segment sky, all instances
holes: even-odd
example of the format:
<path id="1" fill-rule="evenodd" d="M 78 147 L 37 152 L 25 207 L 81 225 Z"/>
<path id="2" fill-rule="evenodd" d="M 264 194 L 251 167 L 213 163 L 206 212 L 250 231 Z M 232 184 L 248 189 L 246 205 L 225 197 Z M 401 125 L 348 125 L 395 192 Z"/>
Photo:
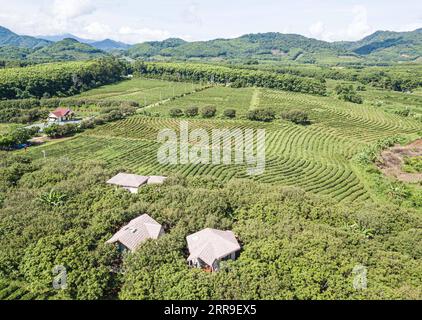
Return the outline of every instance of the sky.
<path id="1" fill-rule="evenodd" d="M 422 0 L 403 0 L 399 1 L 387 0 L 356 1 L 352 0 L 296 0 L 292 1 L 276 0 L 147 0 L 20 0 L 0 0 L 0 26 L 6 27 L 19 34 L 37 36 L 69 33 L 86 39 L 101 40 L 108 38 L 132 44 L 146 41 L 163 40 L 172 37 L 176 37 L 191 41 L 209 40 L 219 38 L 233 38 L 250 33 L 270 32 L 295 33 L 326 41 L 358 40 L 378 30 L 409 31 L 422 27 Z"/>

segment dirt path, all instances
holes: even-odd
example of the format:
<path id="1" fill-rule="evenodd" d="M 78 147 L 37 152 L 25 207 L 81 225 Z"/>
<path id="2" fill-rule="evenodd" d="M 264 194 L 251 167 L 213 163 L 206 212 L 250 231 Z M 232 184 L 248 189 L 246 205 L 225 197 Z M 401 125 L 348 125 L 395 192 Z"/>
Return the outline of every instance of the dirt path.
<path id="1" fill-rule="evenodd" d="M 141 107 L 136 111 L 139 113 L 143 112 L 145 110 L 152 109 L 150 108 L 156 107 L 169 102 L 175 99 L 177 99 L 185 97 L 199 92 L 204 91 L 213 87 L 212 85 L 208 85 L 200 88 L 196 88 L 195 90 L 188 92 L 183 93 L 179 95 L 161 100 L 149 105 L 142 107 Z"/>
<path id="2" fill-rule="evenodd" d="M 250 110 L 252 110 L 258 108 L 260 104 L 260 90 L 257 88 L 255 88 L 253 94 L 251 98 L 250 106 Z"/>
<path id="3" fill-rule="evenodd" d="M 422 156 L 422 139 L 420 139 L 406 146 L 397 145 L 389 149 L 382 152 L 380 161 L 378 161 L 377 165 L 385 175 L 392 177 L 404 182 L 413 183 L 417 183 L 422 182 L 422 173 L 407 173 L 402 171 L 402 167 L 404 163 L 404 157 L 413 157 Z"/>

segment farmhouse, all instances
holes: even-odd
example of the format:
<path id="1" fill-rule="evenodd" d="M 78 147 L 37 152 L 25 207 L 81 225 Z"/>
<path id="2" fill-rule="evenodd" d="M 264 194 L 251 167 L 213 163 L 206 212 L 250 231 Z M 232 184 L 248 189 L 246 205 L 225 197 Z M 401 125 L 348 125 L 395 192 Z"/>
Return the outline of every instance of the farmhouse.
<path id="1" fill-rule="evenodd" d="M 133 252 L 144 242 L 149 239 L 157 239 L 164 234 L 164 230 L 162 226 L 147 214 L 144 214 L 133 220 L 129 224 L 125 226 L 121 229 L 109 240 L 105 243 L 111 244 L 118 243 L 120 251 L 129 251 Z"/>
<path id="2" fill-rule="evenodd" d="M 208 228 L 187 237 L 188 248 L 190 253 L 188 260 L 189 265 L 193 267 L 206 269 L 214 272 L 219 270 L 220 261 L 231 259 L 231 260 L 235 260 L 237 254 L 241 248 L 233 232 L 231 231 L 222 231 Z"/>
<path id="3" fill-rule="evenodd" d="M 133 193 L 137 193 L 140 187 L 147 184 L 163 184 L 167 178 L 162 176 L 141 176 L 132 174 L 120 173 L 106 182 L 109 184 L 116 185 L 121 187 Z"/>
<path id="4" fill-rule="evenodd" d="M 57 108 L 56 110 L 50 113 L 48 118 L 48 122 L 53 123 L 58 123 L 71 120 L 73 118 L 74 114 L 72 110 L 68 108 Z"/>

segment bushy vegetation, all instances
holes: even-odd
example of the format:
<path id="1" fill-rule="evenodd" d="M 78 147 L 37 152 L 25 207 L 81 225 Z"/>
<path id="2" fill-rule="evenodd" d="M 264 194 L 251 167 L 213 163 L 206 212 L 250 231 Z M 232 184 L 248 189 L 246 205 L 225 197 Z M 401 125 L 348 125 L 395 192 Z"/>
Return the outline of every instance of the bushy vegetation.
<path id="1" fill-rule="evenodd" d="M 289 110 L 291 111 L 286 111 L 281 114 L 281 117 L 286 120 L 290 121 L 296 124 L 305 125 L 309 124 L 310 122 L 308 114 L 304 111 L 300 110 Z"/>
<path id="2" fill-rule="evenodd" d="M 335 89 L 335 91 L 339 98 L 345 101 L 354 103 L 358 104 L 362 104 L 363 102 L 363 98 L 357 92 L 353 85 L 337 85 Z"/>
<path id="3" fill-rule="evenodd" d="M 223 113 L 224 117 L 232 119 L 236 117 L 236 110 L 234 109 L 225 109 Z"/>
<path id="4" fill-rule="evenodd" d="M 201 109 L 201 116 L 204 118 L 211 118 L 215 117 L 217 111 L 216 107 L 212 106 L 206 106 Z"/>
<path id="5" fill-rule="evenodd" d="M 295 66 L 277 66 L 270 64 L 263 64 L 259 66 L 244 65 L 236 66 L 251 69 L 257 69 L 275 72 L 281 74 L 289 74 L 304 77 L 309 77 L 323 80 L 328 79 L 343 81 L 352 81 L 382 89 L 388 90 L 392 90 L 400 92 L 410 92 L 417 88 L 422 86 L 420 66 L 416 65 L 411 66 L 407 65 L 402 67 L 398 65 L 392 66 L 365 67 L 352 65 L 346 68 L 335 68 L 324 66 L 303 66 L 299 65 Z M 363 89 L 362 85 L 357 84 L 360 89 Z"/>
<path id="6" fill-rule="evenodd" d="M 405 160 L 404 166 L 403 168 L 405 172 L 412 173 L 422 173 L 422 156 L 417 156 L 419 157 L 406 157 Z"/>
<path id="7" fill-rule="evenodd" d="M 173 108 L 169 110 L 169 115 L 174 118 L 180 117 L 184 115 L 183 110 L 182 110 L 178 108 Z"/>
<path id="8" fill-rule="evenodd" d="M 374 144 L 365 148 L 365 149 L 356 156 L 357 161 L 362 165 L 366 165 L 372 163 L 376 161 L 380 155 L 381 151 L 385 150 L 390 147 L 395 146 L 393 145 L 403 143 L 407 140 L 401 136 L 395 136 L 393 137 L 387 138 L 379 140 Z"/>
<path id="9" fill-rule="evenodd" d="M 194 106 L 193 107 L 189 107 L 184 111 L 186 112 L 184 112 L 187 117 L 194 117 L 198 115 L 199 113 L 199 108 Z"/>
<path id="10" fill-rule="evenodd" d="M 45 97 L 72 95 L 102 85 L 115 82 L 120 80 L 126 69 L 123 63 L 115 59 L 108 58 L 90 62 L 72 62 L 66 63 L 46 64 L 21 68 L 12 68 L 0 70 L 0 99 L 40 98 Z"/>
<path id="11" fill-rule="evenodd" d="M 4 201 L 1 207 L 0 228 L 5 231 L 0 235 L 0 276 L 11 281 L 22 280 L 25 289 L 33 295 L 61 299 L 247 299 L 421 299 L 421 249 L 420 215 L 410 210 L 404 210 L 392 205 L 344 206 L 327 199 L 306 194 L 299 189 L 278 187 L 241 180 L 234 180 L 224 185 L 211 178 L 199 178 L 187 179 L 176 176 L 171 177 L 164 186 L 144 187 L 137 196 L 108 186 L 104 182 L 117 172 L 106 169 L 105 163 L 87 161 L 73 162 L 63 159 L 31 161 L 25 157 L 3 153 L 0 158 L 0 188 Z M 243 244 L 239 259 L 222 264 L 222 271 L 214 275 L 187 267 L 186 236 L 205 227 L 233 230 Z M 143 213 L 147 213 L 166 227 L 166 235 L 158 240 L 145 242 L 136 253 L 122 256 L 113 245 L 106 245 L 105 241 L 124 224 Z M 360 291 L 353 288 L 353 268 L 363 264 L 368 270 L 368 289 Z M 52 269 L 61 264 L 67 269 L 67 290 L 52 289 Z M 122 275 L 111 271 L 126 270 Z"/>
<path id="12" fill-rule="evenodd" d="M 247 114 L 247 118 L 252 121 L 270 122 L 274 120 L 275 120 L 276 116 L 275 112 L 272 109 L 268 108 L 258 108 L 260 109 L 255 109 L 248 112 Z"/>
<path id="13" fill-rule="evenodd" d="M 19 146 L 20 145 L 25 144 L 36 132 L 32 131 L 34 130 L 26 129 L 21 127 L 12 127 L 7 133 L 3 134 L 0 135 L 0 150 L 11 150 Z M 37 131 L 38 131 L 38 129 L 34 129 Z"/>
<path id="14" fill-rule="evenodd" d="M 70 136 L 75 134 L 80 131 L 79 126 L 80 125 L 74 124 L 67 124 L 63 125 L 53 124 L 44 129 L 44 133 L 49 137 L 54 138 L 58 138 Z"/>
<path id="15" fill-rule="evenodd" d="M 274 73 L 241 69 L 230 68 L 219 66 L 199 64 L 156 63 L 136 62 L 133 67 L 135 71 L 141 75 L 149 77 L 164 78 L 169 80 L 184 81 L 201 81 L 224 84 L 236 84 L 237 87 L 244 87 L 251 86 L 264 87 L 289 91 L 300 92 L 321 95 L 326 95 L 326 85 L 321 81 L 310 78 L 299 77 L 291 75 L 279 75 Z"/>

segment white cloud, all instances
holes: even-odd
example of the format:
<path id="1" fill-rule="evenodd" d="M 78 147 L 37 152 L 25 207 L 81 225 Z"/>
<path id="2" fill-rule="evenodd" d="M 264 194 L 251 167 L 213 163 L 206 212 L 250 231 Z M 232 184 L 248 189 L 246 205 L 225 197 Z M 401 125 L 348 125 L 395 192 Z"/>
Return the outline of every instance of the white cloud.
<path id="1" fill-rule="evenodd" d="M 84 27 L 84 37 L 92 38 L 97 39 L 104 39 L 108 37 L 113 33 L 111 27 L 105 24 L 98 22 L 94 22 L 90 23 Z"/>
<path id="2" fill-rule="evenodd" d="M 196 3 L 191 3 L 182 13 L 181 15 L 184 22 L 191 24 L 195 24 L 201 26 L 202 24 L 202 19 L 199 12 L 199 5 Z"/>
<path id="3" fill-rule="evenodd" d="M 122 41 L 130 43 L 137 43 L 146 41 L 159 40 L 164 40 L 170 37 L 172 35 L 166 30 L 157 29 L 145 28 L 147 27 L 139 28 L 134 28 L 127 26 L 122 26 L 118 31 L 118 38 Z"/>
<path id="4" fill-rule="evenodd" d="M 321 39 L 323 37 L 324 37 L 325 26 L 324 25 L 321 21 L 319 21 L 314 24 L 310 26 L 309 31 L 311 36 Z"/>
<path id="5" fill-rule="evenodd" d="M 91 0 L 54 0 L 51 10 L 54 16 L 58 19 L 69 20 L 93 13 L 97 9 L 94 5 Z"/>
<path id="6" fill-rule="evenodd" d="M 309 27 L 309 35 L 318 39 L 328 41 L 333 41 L 346 40 L 350 41 L 355 40 L 359 40 L 370 34 L 375 31 L 370 25 L 368 19 L 368 12 L 366 7 L 362 5 L 355 5 L 349 12 L 352 16 L 352 20 L 350 24 L 343 28 L 339 28 L 334 31 L 327 30 L 325 25 L 321 20 L 315 23 Z"/>
<path id="7" fill-rule="evenodd" d="M 403 32 L 406 31 L 414 31 L 418 29 L 422 28 L 422 22 L 417 22 L 419 23 L 414 23 L 408 24 L 401 26 L 400 27 L 395 30 L 397 31 Z"/>
<path id="8" fill-rule="evenodd" d="M 368 22 L 368 12 L 366 7 L 362 5 L 356 5 L 352 10 L 354 17 L 352 23 L 348 26 L 347 31 L 347 35 L 348 39 L 353 40 L 358 40 L 368 35 L 372 32 L 372 28 L 370 26 Z"/>

